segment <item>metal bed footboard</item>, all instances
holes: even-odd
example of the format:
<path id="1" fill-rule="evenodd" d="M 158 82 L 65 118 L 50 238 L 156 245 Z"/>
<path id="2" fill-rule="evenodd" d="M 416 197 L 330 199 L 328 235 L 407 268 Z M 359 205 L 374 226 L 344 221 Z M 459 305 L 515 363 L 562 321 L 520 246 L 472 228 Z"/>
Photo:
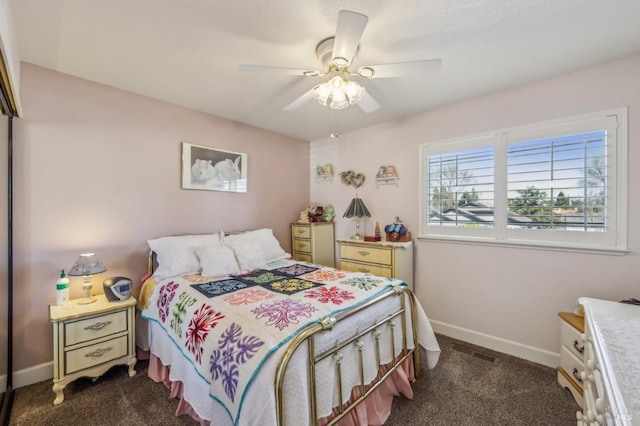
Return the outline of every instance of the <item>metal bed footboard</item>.
<path id="1" fill-rule="evenodd" d="M 406 286 L 394 286 L 375 298 L 353 309 L 341 312 L 332 317 L 324 317 L 319 322 L 312 324 L 295 337 L 287 348 L 277 368 L 274 386 L 278 426 L 284 426 L 284 380 L 287 368 L 293 355 L 300 346 L 306 343 L 308 351 L 307 376 L 308 380 L 309 424 L 316 425 L 318 421 L 315 377 L 317 364 L 328 357 L 333 357 L 336 370 L 339 403 L 338 412 L 327 424 L 332 425 L 338 422 L 371 394 L 401 365 L 410 357 L 412 357 L 416 380 L 420 371 L 417 316 L 415 294 Z M 386 317 L 363 330 L 359 330 L 349 338 L 320 353 L 316 353 L 314 339 L 320 333 L 331 331 L 338 322 L 390 297 L 400 297 L 400 308 Z M 350 344 L 357 347 L 360 378 L 359 386 L 361 395 L 353 401 L 343 404 L 342 372 L 341 368 L 342 356 L 341 351 Z M 377 374 L 372 383 L 365 383 L 364 371 L 365 367 L 363 356 L 364 344 L 362 337 L 369 334 L 373 336 L 375 344 L 375 357 L 377 365 Z M 380 352 L 380 329 L 385 326 L 390 327 L 390 341 L 392 358 L 391 367 L 384 373 Z M 396 358 L 395 331 L 399 319 L 402 336 L 402 350 Z M 412 330 L 413 348 L 408 348 L 408 330 Z M 411 328 L 408 328 L 408 314 Z M 351 388 L 346 391 L 351 393 Z"/>

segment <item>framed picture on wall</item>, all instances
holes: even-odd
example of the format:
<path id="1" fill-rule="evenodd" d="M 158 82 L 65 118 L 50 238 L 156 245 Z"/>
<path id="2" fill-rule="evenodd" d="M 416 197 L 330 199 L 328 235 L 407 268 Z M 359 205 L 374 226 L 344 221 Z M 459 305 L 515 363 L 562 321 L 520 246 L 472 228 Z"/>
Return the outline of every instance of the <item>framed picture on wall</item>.
<path id="1" fill-rule="evenodd" d="M 188 189 L 207 190 L 246 193 L 247 189 L 247 154 L 218 149 L 182 142 L 182 189 Z"/>

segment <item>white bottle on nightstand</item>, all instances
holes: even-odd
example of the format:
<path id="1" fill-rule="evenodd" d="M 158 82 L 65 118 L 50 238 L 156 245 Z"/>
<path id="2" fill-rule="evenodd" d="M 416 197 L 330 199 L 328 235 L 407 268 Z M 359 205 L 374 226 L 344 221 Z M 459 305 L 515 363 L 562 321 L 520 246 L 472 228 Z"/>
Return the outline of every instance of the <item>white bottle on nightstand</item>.
<path id="1" fill-rule="evenodd" d="M 56 285 L 57 293 L 56 304 L 60 306 L 65 303 L 69 302 L 69 283 L 70 281 L 63 270 L 61 270 L 60 278 L 58 280 Z M 62 303 L 59 302 L 59 294 L 62 289 Z"/>

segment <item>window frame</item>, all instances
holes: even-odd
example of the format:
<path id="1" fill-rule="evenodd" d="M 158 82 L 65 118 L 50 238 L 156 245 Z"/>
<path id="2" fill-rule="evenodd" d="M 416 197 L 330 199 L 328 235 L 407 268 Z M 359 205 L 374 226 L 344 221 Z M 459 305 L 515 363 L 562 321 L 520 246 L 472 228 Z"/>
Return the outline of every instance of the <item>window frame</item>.
<path id="1" fill-rule="evenodd" d="M 623 254 L 627 252 L 627 213 L 628 204 L 627 179 L 628 173 L 627 108 L 623 107 L 559 119 L 491 131 L 479 134 L 420 144 L 419 149 L 419 240 L 454 242 L 468 244 L 480 244 L 587 252 L 597 252 L 605 254 Z M 511 229 L 507 227 L 508 194 L 507 189 L 507 151 L 509 144 L 590 132 L 596 130 L 606 130 L 607 186 L 607 205 L 606 210 L 607 230 L 602 232 L 592 232 L 532 229 Z M 489 146 L 494 146 L 494 225 L 490 228 L 429 225 L 429 202 L 430 195 L 428 161 L 430 155 L 454 152 Z"/>

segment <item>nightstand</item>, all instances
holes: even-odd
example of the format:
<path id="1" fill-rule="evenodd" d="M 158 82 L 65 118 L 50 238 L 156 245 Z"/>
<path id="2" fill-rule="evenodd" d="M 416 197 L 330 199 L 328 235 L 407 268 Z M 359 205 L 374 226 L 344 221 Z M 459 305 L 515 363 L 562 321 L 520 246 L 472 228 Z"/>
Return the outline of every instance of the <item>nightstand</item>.
<path id="1" fill-rule="evenodd" d="M 53 324 L 54 358 L 54 369 L 53 390 L 56 395 L 54 405 L 62 403 L 64 399 L 63 391 L 67 384 L 81 377 L 90 377 L 95 380 L 115 365 L 125 364 L 129 366 L 128 373 L 131 378 L 137 373 L 134 368 L 137 361 L 135 354 L 134 322 L 136 299 L 132 297 L 124 301 L 116 302 L 109 302 L 104 295 L 96 295 L 97 302 L 80 306 L 75 299 L 62 306 L 50 305 L 49 319 Z"/>
<path id="2" fill-rule="evenodd" d="M 335 253 L 334 222 L 313 222 L 311 223 L 291 223 L 293 259 L 297 260 L 327 266 L 334 267 L 335 263 Z"/>
<path id="3" fill-rule="evenodd" d="M 339 254 L 339 268 L 345 270 L 359 272 L 364 272 L 386 277 L 399 279 L 406 282 L 413 291 L 413 242 L 390 242 L 386 241 L 374 242 L 367 242 L 359 240 L 343 239 L 345 240 L 338 240 Z"/>

